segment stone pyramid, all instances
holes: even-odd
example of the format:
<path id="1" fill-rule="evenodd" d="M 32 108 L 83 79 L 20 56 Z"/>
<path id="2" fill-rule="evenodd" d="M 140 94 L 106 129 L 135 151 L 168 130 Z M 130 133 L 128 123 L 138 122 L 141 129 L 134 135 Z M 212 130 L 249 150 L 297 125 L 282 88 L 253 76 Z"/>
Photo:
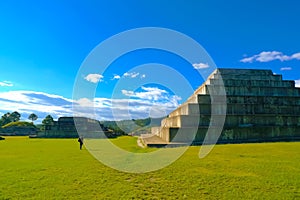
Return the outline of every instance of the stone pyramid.
<path id="1" fill-rule="evenodd" d="M 244 69 L 216 69 L 208 78 L 194 93 L 188 100 L 162 120 L 161 127 L 153 127 L 151 131 L 152 135 L 167 144 L 173 142 L 180 142 L 182 143 L 191 141 L 195 144 L 201 144 L 208 133 L 208 128 L 212 129 L 216 127 L 220 129 L 217 140 L 218 143 L 250 142 L 294 140 L 300 139 L 300 88 L 295 88 L 295 81 L 286 80 L 282 80 L 282 75 L 275 74 L 270 70 Z M 222 122 L 222 118 L 224 123 L 214 124 L 212 117 Z M 151 145 L 151 138 L 144 143 Z M 218 103 L 218 99 L 223 99 L 223 103 Z M 213 135 L 207 137 L 214 137 Z"/>

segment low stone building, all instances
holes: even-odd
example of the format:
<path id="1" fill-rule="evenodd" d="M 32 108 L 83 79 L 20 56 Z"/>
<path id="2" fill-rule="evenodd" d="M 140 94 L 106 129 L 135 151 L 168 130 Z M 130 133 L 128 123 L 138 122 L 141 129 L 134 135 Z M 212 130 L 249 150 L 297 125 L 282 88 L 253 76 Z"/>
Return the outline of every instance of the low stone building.
<path id="1" fill-rule="evenodd" d="M 217 139 L 218 143 L 252 142 L 265 141 L 272 141 L 295 140 L 300 139 L 300 88 L 295 88 L 295 82 L 290 80 L 282 80 L 282 75 L 275 74 L 270 70 L 238 69 L 216 69 L 209 77 L 194 93 L 188 100 L 161 121 L 161 127 L 152 127 L 152 135 L 140 138 L 147 144 L 150 145 L 159 138 L 161 143 L 182 142 L 193 141 L 194 144 L 202 144 L 207 133 L 208 129 L 221 128 L 221 134 Z M 157 139 L 151 140 L 151 137 Z"/>
<path id="2" fill-rule="evenodd" d="M 91 137 L 99 135 L 99 133 L 103 133 L 107 135 L 108 137 L 112 136 L 112 132 L 108 130 L 97 120 L 92 119 L 84 117 L 61 117 L 57 120 L 59 121 L 54 121 L 54 123 L 50 125 L 43 125 L 43 130 L 45 130 L 38 133 L 38 137 L 60 138 L 71 138 L 78 137 L 78 132 L 83 134 L 87 137 Z"/>

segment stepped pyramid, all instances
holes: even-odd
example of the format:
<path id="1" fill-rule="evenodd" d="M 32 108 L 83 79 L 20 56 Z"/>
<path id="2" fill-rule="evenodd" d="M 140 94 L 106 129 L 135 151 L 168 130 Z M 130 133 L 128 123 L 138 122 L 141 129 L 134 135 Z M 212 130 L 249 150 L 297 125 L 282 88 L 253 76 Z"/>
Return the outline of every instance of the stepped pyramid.
<path id="1" fill-rule="evenodd" d="M 282 75 L 273 74 L 272 70 L 240 69 L 216 69 L 208 78 L 194 93 L 188 100 L 162 120 L 161 127 L 152 127 L 151 134 L 140 136 L 144 143 L 149 146 L 157 144 L 182 143 L 191 141 L 195 144 L 202 144 L 210 125 L 210 129 L 219 128 L 218 143 L 252 142 L 265 141 L 272 141 L 293 140 L 300 139 L 300 88 L 295 88 L 295 81 L 282 80 Z M 207 137 L 214 137 L 213 135 Z"/>

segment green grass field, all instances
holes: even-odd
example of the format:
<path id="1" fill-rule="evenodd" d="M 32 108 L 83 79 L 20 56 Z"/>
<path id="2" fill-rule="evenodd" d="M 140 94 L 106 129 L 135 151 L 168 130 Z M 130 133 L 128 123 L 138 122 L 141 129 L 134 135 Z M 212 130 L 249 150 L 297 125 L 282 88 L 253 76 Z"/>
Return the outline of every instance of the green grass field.
<path id="1" fill-rule="evenodd" d="M 199 147 L 192 147 L 179 159 L 169 166 L 158 171 L 142 174 L 134 174 L 119 172 L 104 165 L 92 157 L 87 150 L 79 150 L 77 139 L 29 139 L 25 137 L 6 137 L 5 141 L 0 141 L 0 199 L 300 199 L 300 142 L 222 145 L 217 145 L 209 155 L 203 159 L 198 159 Z M 135 152 L 143 153 L 154 149 L 141 149 L 136 146 L 136 138 L 130 137 L 120 137 L 112 141 L 123 148 Z"/>

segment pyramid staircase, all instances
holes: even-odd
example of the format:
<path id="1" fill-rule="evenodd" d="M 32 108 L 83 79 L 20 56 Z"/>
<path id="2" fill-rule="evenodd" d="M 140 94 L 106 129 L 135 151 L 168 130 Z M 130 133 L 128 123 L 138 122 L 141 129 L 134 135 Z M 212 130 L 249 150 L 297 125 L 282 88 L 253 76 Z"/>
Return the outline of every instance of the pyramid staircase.
<path id="1" fill-rule="evenodd" d="M 142 135 L 140 139 L 148 146 L 157 144 L 184 143 L 192 141 L 195 144 L 202 144 L 209 128 L 214 128 L 214 123 L 212 119 L 224 118 L 223 122 L 215 125 L 221 128 L 221 133 L 218 137 L 218 143 L 253 142 L 270 141 L 296 140 L 300 139 L 300 88 L 295 88 L 295 81 L 282 80 L 282 75 L 273 74 L 272 70 L 236 69 L 216 69 L 208 78 L 194 93 L 189 99 L 175 110 L 169 114 L 167 118 L 163 119 L 160 127 L 153 127 L 150 134 Z M 224 99 L 223 103 L 218 103 L 218 99 Z M 155 142 L 151 143 L 151 137 L 155 138 Z"/>

